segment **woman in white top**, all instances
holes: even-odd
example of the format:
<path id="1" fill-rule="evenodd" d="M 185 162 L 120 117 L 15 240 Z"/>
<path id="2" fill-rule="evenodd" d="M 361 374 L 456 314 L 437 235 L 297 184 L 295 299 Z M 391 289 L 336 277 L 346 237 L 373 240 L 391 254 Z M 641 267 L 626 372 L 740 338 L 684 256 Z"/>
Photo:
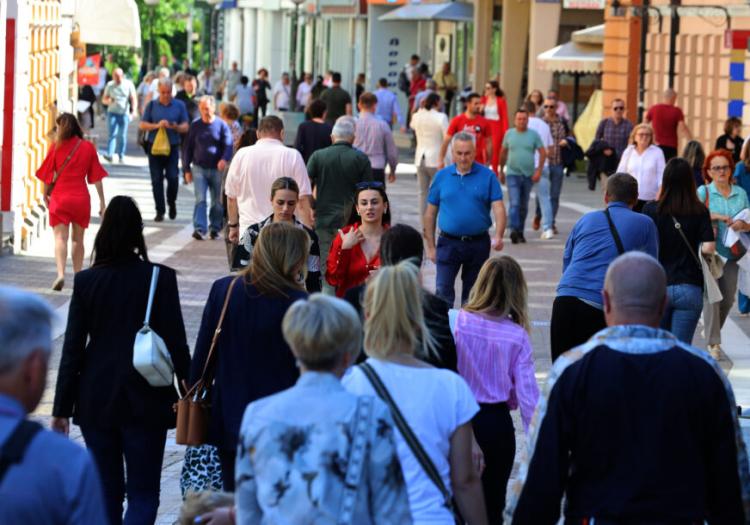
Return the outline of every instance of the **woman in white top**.
<path id="1" fill-rule="evenodd" d="M 439 153 L 444 137 L 449 125 L 447 115 L 439 110 L 440 98 L 438 94 L 434 93 L 426 96 L 423 107 L 411 116 L 410 127 L 415 131 L 416 141 L 415 164 L 417 168 L 417 175 L 419 187 L 419 211 L 422 222 L 426 206 L 426 200 L 430 184 L 437 170 L 440 160 Z"/>
<path id="2" fill-rule="evenodd" d="M 465 522 L 471 525 L 488 524 L 479 473 L 472 461 L 472 419 L 478 411 L 478 405 L 465 380 L 452 371 L 435 368 L 416 358 L 414 352 L 420 338 L 425 351 L 432 351 L 433 339 L 425 325 L 422 312 L 417 267 L 408 260 L 393 266 L 382 267 L 368 283 L 364 299 L 365 321 L 364 350 L 369 357 L 366 362 L 380 378 L 439 474 L 445 487 L 452 493 Z M 425 472 L 399 430 L 396 437 L 397 450 L 407 487 L 414 525 L 455 525 L 455 519 L 438 487 Z M 375 395 L 375 390 L 360 367 L 356 367 L 341 381 L 349 391 L 362 395 Z"/>
<path id="3" fill-rule="evenodd" d="M 629 140 L 630 144 L 624 151 L 617 168 L 617 172 L 627 173 L 633 176 L 638 182 L 638 201 L 633 210 L 640 212 L 646 202 L 657 199 L 665 166 L 665 160 L 662 150 L 653 143 L 653 130 L 649 124 L 638 124 L 633 130 Z"/>

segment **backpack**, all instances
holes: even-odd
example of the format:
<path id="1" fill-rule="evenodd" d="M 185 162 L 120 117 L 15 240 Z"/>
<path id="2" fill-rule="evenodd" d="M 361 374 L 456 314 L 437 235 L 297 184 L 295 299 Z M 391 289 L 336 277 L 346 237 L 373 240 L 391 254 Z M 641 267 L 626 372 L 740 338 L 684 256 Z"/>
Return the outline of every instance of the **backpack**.
<path id="1" fill-rule="evenodd" d="M 399 73 L 397 85 L 399 90 L 407 94 L 407 96 L 410 92 L 410 82 L 406 73 L 406 69 L 405 68 Z"/>

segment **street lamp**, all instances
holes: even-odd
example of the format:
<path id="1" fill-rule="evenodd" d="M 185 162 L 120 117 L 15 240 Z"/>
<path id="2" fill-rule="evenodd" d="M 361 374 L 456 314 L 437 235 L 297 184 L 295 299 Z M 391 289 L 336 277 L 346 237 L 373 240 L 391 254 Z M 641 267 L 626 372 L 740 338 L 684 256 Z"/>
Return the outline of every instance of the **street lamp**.
<path id="1" fill-rule="evenodd" d="M 296 97 L 299 81 L 297 74 L 297 47 L 299 16 L 299 11 L 300 5 L 306 0 L 291 0 L 295 7 L 294 9 L 292 27 L 292 48 L 290 60 L 291 80 L 292 85 L 291 90 L 292 99 L 290 102 L 292 107 L 296 109 L 297 99 Z"/>
<path id="2" fill-rule="evenodd" d="M 154 18 L 155 6 L 159 4 L 159 0 L 144 0 L 144 3 L 150 7 L 149 26 L 149 43 L 147 65 L 148 63 L 148 71 L 151 71 L 153 68 L 153 42 L 154 38 L 153 31 L 153 20 Z"/>

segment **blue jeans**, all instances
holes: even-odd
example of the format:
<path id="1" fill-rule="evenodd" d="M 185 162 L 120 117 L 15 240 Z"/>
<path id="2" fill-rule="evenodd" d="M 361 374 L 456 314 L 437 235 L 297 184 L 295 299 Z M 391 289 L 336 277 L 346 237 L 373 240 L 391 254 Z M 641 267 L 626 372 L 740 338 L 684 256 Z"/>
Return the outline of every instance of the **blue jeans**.
<path id="1" fill-rule="evenodd" d="M 743 292 L 738 292 L 738 308 L 739 312 L 745 314 L 750 313 L 750 298 L 742 293 Z"/>
<path id="2" fill-rule="evenodd" d="M 109 134 L 107 148 L 107 153 L 109 157 L 113 157 L 116 151 L 121 159 L 125 154 L 127 142 L 127 133 L 129 118 L 127 113 L 122 115 L 109 112 L 107 114 L 108 132 Z"/>
<path id="3" fill-rule="evenodd" d="M 552 226 L 554 226 L 559 207 L 559 203 L 564 177 L 564 167 L 561 165 L 557 166 L 549 166 L 548 168 L 550 185 L 549 195 L 549 199 L 551 206 L 552 222 Z M 543 217 L 542 209 L 540 207 L 539 197 L 537 197 L 536 204 L 536 217 Z"/>
<path id="4" fill-rule="evenodd" d="M 151 178 L 153 195 L 157 214 L 164 215 L 165 211 L 165 203 L 164 180 L 166 177 L 167 183 L 166 197 L 168 205 L 174 205 L 176 201 L 178 190 L 178 177 L 179 145 L 172 145 L 170 155 L 168 156 L 158 156 L 148 155 L 149 167 Z"/>
<path id="5" fill-rule="evenodd" d="M 703 296 L 702 287 L 690 284 L 668 285 L 667 290 L 668 303 L 660 327 L 669 331 L 678 339 L 688 344 L 692 344 L 694 333 L 703 308 Z"/>
<path id="6" fill-rule="evenodd" d="M 195 196 L 195 202 L 193 220 L 194 229 L 204 234 L 207 232 L 207 205 L 206 196 L 207 190 L 210 191 L 211 203 L 209 216 L 210 224 L 210 231 L 217 232 L 221 230 L 223 219 L 223 207 L 221 201 L 221 189 L 222 179 L 221 172 L 217 169 L 204 168 L 193 164 L 191 167 L 193 177 Z"/>
<path id="7" fill-rule="evenodd" d="M 507 175 L 506 180 L 508 189 L 510 204 L 510 230 L 516 232 L 523 233 L 528 210 L 530 194 L 533 184 L 531 177 L 527 177 L 522 175 Z"/>
<path id="8" fill-rule="evenodd" d="M 477 278 L 480 268 L 489 257 L 490 249 L 490 239 L 489 235 L 470 241 L 453 240 L 442 236 L 438 238 L 436 250 L 436 294 L 447 301 L 453 307 L 455 299 L 455 279 L 461 269 L 462 288 L 461 303 L 465 303 L 468 298 L 469 293 Z"/>
<path id="9" fill-rule="evenodd" d="M 550 197 L 551 186 L 549 170 L 545 168 L 542 173 L 541 179 L 536 186 L 536 199 L 537 213 L 542 219 L 541 223 L 543 231 L 551 229 L 553 225 L 553 215 Z"/>
<path id="10" fill-rule="evenodd" d="M 161 470 L 167 433 L 166 429 L 126 425 L 116 428 L 84 424 L 80 427 L 85 443 L 97 466 L 101 479 L 107 513 L 111 525 L 149 525 L 155 522 L 159 505 Z M 127 511 L 123 521 L 123 501 L 126 494 L 128 503 Z M 125 464 L 123 469 L 123 457 Z"/>

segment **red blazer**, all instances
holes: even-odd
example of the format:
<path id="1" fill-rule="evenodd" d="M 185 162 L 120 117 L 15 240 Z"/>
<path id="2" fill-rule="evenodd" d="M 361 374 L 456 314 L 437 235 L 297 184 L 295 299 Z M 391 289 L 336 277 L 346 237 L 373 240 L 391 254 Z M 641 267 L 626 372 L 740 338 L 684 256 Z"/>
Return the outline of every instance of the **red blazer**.
<path id="1" fill-rule="evenodd" d="M 496 121 L 488 119 L 494 125 L 499 125 L 501 132 L 501 138 L 509 127 L 509 120 L 507 102 L 505 97 L 497 97 L 496 100 L 497 107 L 500 120 Z M 483 106 L 487 104 L 487 97 L 482 95 L 480 101 Z"/>
<path id="2" fill-rule="evenodd" d="M 364 283 L 372 271 L 379 269 L 381 264 L 379 252 L 368 263 L 360 243 L 349 250 L 342 249 L 342 240 L 341 235 L 337 233 L 332 243 L 328 257 L 325 277 L 327 282 L 336 288 L 336 296 L 342 298 L 348 289 Z M 342 233 L 347 233 L 353 228 L 358 228 L 360 224 L 356 223 L 342 229 Z"/>

